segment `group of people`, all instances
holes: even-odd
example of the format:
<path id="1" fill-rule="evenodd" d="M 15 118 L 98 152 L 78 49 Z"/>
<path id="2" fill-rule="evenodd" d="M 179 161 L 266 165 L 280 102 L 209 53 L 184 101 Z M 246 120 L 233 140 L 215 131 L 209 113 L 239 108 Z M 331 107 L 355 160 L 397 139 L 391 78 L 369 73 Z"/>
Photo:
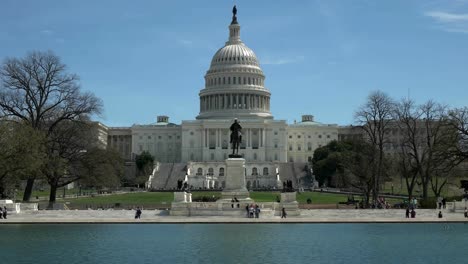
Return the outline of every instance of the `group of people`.
<path id="1" fill-rule="evenodd" d="M 7 209 L 5 205 L 2 210 L 2 207 L 0 207 L 0 219 L 7 219 Z"/>
<path id="2" fill-rule="evenodd" d="M 409 206 L 406 210 L 405 216 L 407 217 L 405 218 L 416 218 L 416 212 L 414 207 L 410 209 L 412 210 L 410 212 L 410 210 Z"/>
<path id="3" fill-rule="evenodd" d="M 446 199 L 442 197 L 438 197 L 437 200 L 438 205 L 438 209 L 443 209 L 441 208 L 445 209 L 446 207 Z"/>
<path id="4" fill-rule="evenodd" d="M 261 211 L 259 206 L 258 205 L 258 204 L 253 205 L 255 204 L 248 205 L 247 203 L 246 207 L 246 211 L 248 219 L 249 218 L 259 218 L 260 212 Z"/>
<path id="5" fill-rule="evenodd" d="M 293 182 L 290 180 L 286 180 L 288 181 L 284 181 L 283 184 L 283 192 L 293 192 L 294 190 L 293 186 Z"/>

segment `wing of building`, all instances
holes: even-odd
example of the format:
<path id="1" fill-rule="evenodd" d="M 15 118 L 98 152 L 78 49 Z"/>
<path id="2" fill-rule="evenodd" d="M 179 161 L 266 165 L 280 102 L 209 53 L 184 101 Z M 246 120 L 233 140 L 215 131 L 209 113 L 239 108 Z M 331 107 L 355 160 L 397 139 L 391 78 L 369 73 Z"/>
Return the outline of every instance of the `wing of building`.
<path id="1" fill-rule="evenodd" d="M 242 141 L 239 152 L 246 160 L 247 188 L 278 188 L 284 180 L 292 180 L 295 187 L 308 187 L 311 183 L 310 171 L 308 164 L 312 159 L 313 153 L 316 148 L 338 139 L 338 126 L 334 124 L 323 124 L 315 121 L 313 115 L 302 115 L 302 121 L 289 124 L 284 120 L 275 120 L 271 112 L 270 98 L 272 94 L 265 85 L 265 77 L 256 54 L 241 40 L 241 27 L 234 15 L 229 28 L 229 36 L 227 42 L 214 54 L 209 68 L 204 76 L 205 86 L 200 91 L 199 96 L 200 108 L 195 120 L 185 120 L 180 124 L 170 123 L 168 116 L 158 116 L 155 123 L 121 128 L 109 127 L 108 132 L 108 146 L 117 149 L 130 165 L 134 157 L 144 151 L 151 153 L 157 162 L 150 181 L 150 187 L 156 189 L 172 189 L 177 187 L 178 180 L 187 180 L 194 188 L 222 188 L 224 180 L 224 162 L 230 152 L 229 128 L 236 117 L 242 126 Z"/>

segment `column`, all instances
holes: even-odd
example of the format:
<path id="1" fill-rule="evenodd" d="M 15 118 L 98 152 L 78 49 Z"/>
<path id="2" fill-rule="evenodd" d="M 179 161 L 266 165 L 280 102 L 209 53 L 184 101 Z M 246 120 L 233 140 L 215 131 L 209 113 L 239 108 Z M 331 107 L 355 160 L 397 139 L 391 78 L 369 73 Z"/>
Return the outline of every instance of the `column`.
<path id="1" fill-rule="evenodd" d="M 204 147 L 206 143 L 205 136 L 205 129 L 203 129 L 202 132 L 202 149 Z"/>
<path id="2" fill-rule="evenodd" d="M 246 95 L 246 108 L 249 109 L 250 109 L 250 95 L 248 95 L 250 94 Z"/>
<path id="3" fill-rule="evenodd" d="M 233 98 L 232 94 L 229 94 L 229 99 L 230 97 L 229 104 L 229 109 L 233 109 Z"/>
<path id="4" fill-rule="evenodd" d="M 262 129 L 262 147 L 265 147 L 265 136 L 266 134 L 265 129 Z"/>
<path id="5" fill-rule="evenodd" d="M 262 144 L 263 140 L 262 139 L 263 134 L 262 131 L 264 129 L 259 129 L 259 148 L 263 147 Z"/>

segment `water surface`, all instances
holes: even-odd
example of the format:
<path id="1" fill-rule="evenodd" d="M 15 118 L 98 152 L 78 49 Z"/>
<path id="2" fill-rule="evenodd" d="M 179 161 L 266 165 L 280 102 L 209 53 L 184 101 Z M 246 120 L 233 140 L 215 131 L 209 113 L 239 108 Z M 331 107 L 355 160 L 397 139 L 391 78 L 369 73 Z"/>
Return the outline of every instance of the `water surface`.
<path id="1" fill-rule="evenodd" d="M 71 263 L 224 263 L 344 263 L 348 264 L 361 263 L 413 263 L 467 263 L 468 225 L 464 224 L 127 224 L 96 224 L 68 225 L 0 225 L 0 263 Z"/>

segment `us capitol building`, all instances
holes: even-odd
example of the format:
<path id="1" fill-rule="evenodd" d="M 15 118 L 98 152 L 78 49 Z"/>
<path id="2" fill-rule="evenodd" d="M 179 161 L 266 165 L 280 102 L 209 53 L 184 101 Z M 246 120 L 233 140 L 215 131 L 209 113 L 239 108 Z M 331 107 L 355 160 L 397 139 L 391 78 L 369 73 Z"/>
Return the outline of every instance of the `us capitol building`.
<path id="1" fill-rule="evenodd" d="M 241 124 L 243 138 L 239 152 L 246 159 L 246 179 L 248 188 L 280 188 L 283 181 L 292 180 L 295 187 L 308 187 L 311 183 L 311 172 L 309 164 L 312 159 L 314 150 L 333 140 L 338 140 L 338 125 L 315 122 L 313 115 L 302 115 L 302 121 L 289 124 L 284 120 L 275 120 L 272 114 L 270 102 L 271 93 L 265 85 L 265 76 L 254 52 L 241 41 L 241 28 L 234 13 L 229 29 L 229 37 L 225 45 L 216 52 L 204 77 L 206 85 L 199 91 L 199 113 L 194 120 L 185 120 L 178 124 L 171 123 L 168 116 L 158 116 L 155 123 L 143 125 L 136 124 L 129 127 L 107 127 L 107 146 L 117 149 L 130 167 L 135 156 L 146 150 L 155 157 L 155 167 L 149 181 L 149 187 L 156 189 L 176 189 L 178 180 L 186 180 L 195 188 L 223 188 L 224 182 L 225 160 L 231 152 L 229 127 L 236 117 Z"/>

